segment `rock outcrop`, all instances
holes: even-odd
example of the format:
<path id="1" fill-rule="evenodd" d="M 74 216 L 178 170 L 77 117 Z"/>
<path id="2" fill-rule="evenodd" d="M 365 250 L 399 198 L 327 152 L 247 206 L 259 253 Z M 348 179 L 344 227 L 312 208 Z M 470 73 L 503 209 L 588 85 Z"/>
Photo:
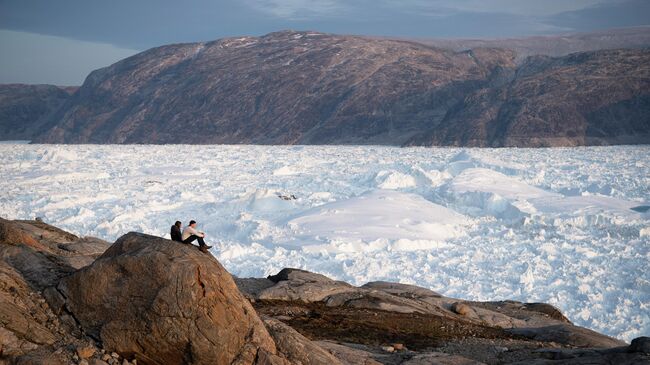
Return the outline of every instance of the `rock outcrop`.
<path id="1" fill-rule="evenodd" d="M 0 219 L 0 364 L 110 364 L 209 364 L 255 365 L 360 364 L 530 364 L 638 364 L 650 362 L 650 343 L 647 337 L 637 338 L 630 344 L 573 325 L 556 308 L 544 303 L 494 302 L 472 302 L 449 298 L 417 286 L 385 282 L 374 282 L 358 287 L 303 270 L 285 269 L 267 278 L 233 279 L 213 256 L 198 251 L 195 247 L 139 233 L 127 233 L 111 245 L 95 238 L 81 238 L 39 221 L 11 221 Z"/>
<path id="2" fill-rule="evenodd" d="M 262 315 L 282 321 L 310 338 L 319 340 L 316 344 L 338 358 L 342 363 L 357 364 L 393 363 L 398 364 L 460 364 L 513 363 L 568 364 L 570 358 L 578 363 L 603 364 L 615 363 L 632 364 L 650 360 L 647 350 L 647 338 L 638 338 L 630 346 L 621 341 L 572 324 L 556 307 L 542 303 L 523 303 L 511 301 L 493 302 L 471 302 L 445 297 L 435 292 L 412 285 L 384 282 L 373 282 L 357 287 L 303 270 L 287 268 L 265 279 L 249 278 L 236 278 L 237 284 Z"/>
<path id="3" fill-rule="evenodd" d="M 286 324 L 274 319 L 266 318 L 264 322 L 275 341 L 278 351 L 292 363 L 300 364 L 321 365 L 343 365 L 343 363 L 330 353 L 315 343 L 306 338 Z"/>
<path id="4" fill-rule="evenodd" d="M 355 287 L 343 282 L 333 280 L 321 275 L 297 269 L 285 268 L 275 275 L 270 276 L 266 279 L 236 279 L 240 289 L 254 300 L 281 301 L 297 301 L 305 303 L 321 303 L 328 307 L 342 307 L 375 310 L 395 313 L 432 315 L 454 322 L 462 322 L 476 326 L 485 326 L 503 329 L 508 333 L 541 341 L 561 343 L 568 346 L 587 347 L 609 347 L 624 346 L 624 342 L 572 324 L 555 308 L 550 305 L 541 303 L 499 302 L 470 302 L 446 297 L 426 289 L 411 285 L 383 282 L 372 282 L 359 287 Z M 253 292 L 248 289 L 264 287 L 264 289 Z M 275 284 L 269 286 L 268 281 Z"/>
<path id="5" fill-rule="evenodd" d="M 88 334 L 102 343 L 104 347 L 144 364 L 254 364 L 260 349 L 276 354 L 274 342 L 248 301 L 240 294 L 232 278 L 213 256 L 202 253 L 190 245 L 181 245 L 176 242 L 136 233 L 129 233 L 119 239 L 91 265 L 62 280 L 56 287 L 65 299 L 65 306 Z"/>
<path id="6" fill-rule="evenodd" d="M 51 117 L 36 142 L 57 143 L 347 144 L 501 146 L 565 146 L 593 144 L 650 143 L 650 51 L 645 49 L 583 52 L 560 57 L 530 56 L 518 64 L 515 51 L 496 48 L 477 48 L 458 52 L 413 42 L 306 32 L 284 31 L 257 37 L 228 38 L 206 43 L 175 44 L 151 49 L 91 73 L 78 91 Z"/>
<path id="7" fill-rule="evenodd" d="M 73 353 L 62 350 L 69 346 L 85 346 L 89 340 L 82 335 L 72 317 L 60 311 L 54 311 L 49 303 L 49 289 L 63 277 L 90 263 L 110 245 L 106 242 L 98 239 L 81 238 L 39 221 L 10 221 L 0 218 L 0 365 L 7 360 L 23 364 L 68 364 L 72 359 Z M 85 248 L 81 251 L 77 250 L 80 246 Z"/>

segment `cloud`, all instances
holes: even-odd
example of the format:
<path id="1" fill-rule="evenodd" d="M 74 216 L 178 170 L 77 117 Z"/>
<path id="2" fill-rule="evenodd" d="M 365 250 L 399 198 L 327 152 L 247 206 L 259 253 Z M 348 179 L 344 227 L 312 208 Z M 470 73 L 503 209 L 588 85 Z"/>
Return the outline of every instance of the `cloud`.
<path id="1" fill-rule="evenodd" d="M 627 0 L 486 0 L 244 0 L 250 7 L 277 17 L 290 19 L 301 18 L 314 18 L 322 16 L 329 16 L 362 15 L 368 12 L 373 12 L 381 8 L 399 12 L 438 17 L 448 16 L 459 13 L 476 13 L 509 14 L 527 16 L 549 16 L 566 12 L 575 11 L 601 5 L 622 4 Z"/>
<path id="2" fill-rule="evenodd" d="M 574 11 L 608 3 L 613 3 L 620 2 L 620 0 L 545 0 L 541 1 L 537 0 L 440 0 L 427 1 L 413 0 L 423 6 L 427 5 L 435 6 L 467 12 L 492 13 L 502 13 L 529 16 L 547 16 L 561 13 L 569 11 Z M 411 0 L 406 0 L 407 4 Z"/>
<path id="3" fill-rule="evenodd" d="M 244 0 L 248 5 L 257 10 L 282 18 L 292 19 L 309 18 L 321 16 L 326 16 L 335 14 L 346 7 L 345 2 L 340 0 Z"/>
<path id="4" fill-rule="evenodd" d="M 0 59 L 0 83 L 43 83 L 59 85 L 81 85 L 87 75 L 93 70 L 107 66 L 119 60 L 137 53 L 137 50 L 122 48 L 103 43 L 80 41 L 61 37 L 49 36 L 31 33 L 0 30 L 0 48 L 2 52 Z"/>
<path id="5" fill-rule="evenodd" d="M 476 13 L 509 14 L 527 16 L 548 16 L 567 12 L 580 10 L 602 5 L 622 4 L 628 0 L 546 0 L 542 1 L 536 0 L 379 0 L 375 3 L 399 11 L 405 11 L 413 13 L 443 16 L 460 13 Z"/>

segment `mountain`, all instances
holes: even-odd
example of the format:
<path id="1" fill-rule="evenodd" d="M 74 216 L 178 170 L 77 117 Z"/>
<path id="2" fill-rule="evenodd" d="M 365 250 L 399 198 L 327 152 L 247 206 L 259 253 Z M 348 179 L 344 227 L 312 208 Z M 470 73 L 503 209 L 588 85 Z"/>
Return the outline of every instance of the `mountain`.
<path id="1" fill-rule="evenodd" d="M 650 50 L 613 50 L 578 53 L 559 58 L 543 56 L 528 57 L 509 82 L 478 89 L 467 96 L 448 112 L 441 123 L 408 141 L 410 145 L 444 145 L 490 147 L 511 146 L 523 146 L 530 147 L 620 144 L 641 144 L 650 142 Z"/>
<path id="2" fill-rule="evenodd" d="M 650 47 L 650 27 L 646 26 L 632 27 L 580 33 L 572 33 L 541 36 L 535 36 L 515 38 L 485 39 L 413 39 L 411 40 L 436 47 L 460 51 L 478 48 L 499 48 L 510 49 L 516 52 L 518 61 L 522 61 L 529 56 L 542 55 L 556 57 L 565 56 L 572 53 L 622 48 L 631 49 L 640 49 Z"/>
<path id="3" fill-rule="evenodd" d="M 498 77 L 502 68 L 514 68 L 512 51 L 484 49 L 458 53 L 409 42 L 303 32 L 280 32 L 258 38 L 248 37 L 209 42 L 166 46 L 147 51 L 90 74 L 84 84 L 55 118 L 52 127 L 39 141 L 53 143 L 242 143 L 269 144 L 401 144 L 420 132 L 433 121 L 438 120 L 464 95 L 486 84 L 491 78 Z"/>
<path id="4" fill-rule="evenodd" d="M 500 48 L 477 48 L 461 51 L 433 47 L 419 42 L 305 32 L 284 31 L 257 37 L 228 38 L 211 42 L 168 45 L 146 51 L 91 73 L 77 92 L 49 117 L 35 141 L 47 143 L 334 144 L 505 146 L 564 146 L 593 144 L 650 143 L 650 49 L 603 50 L 575 53 L 560 57 L 530 56 L 520 61 L 516 51 Z"/>
<path id="5" fill-rule="evenodd" d="M 0 84 L 0 133 L 1 139 L 8 140 L 31 140 L 38 133 L 42 131 L 43 125 L 51 115 L 63 105 L 75 88 L 63 88 L 51 85 Z"/>

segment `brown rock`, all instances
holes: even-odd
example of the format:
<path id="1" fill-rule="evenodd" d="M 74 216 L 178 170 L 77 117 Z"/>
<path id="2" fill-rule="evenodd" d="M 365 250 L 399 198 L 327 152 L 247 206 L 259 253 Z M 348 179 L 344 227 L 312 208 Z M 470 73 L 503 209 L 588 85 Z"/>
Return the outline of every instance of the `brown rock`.
<path id="1" fill-rule="evenodd" d="M 11 221 L 0 218 L 0 244 L 4 244 L 13 245 L 23 244 L 31 246 L 35 246 L 39 244 L 35 239 L 28 234 L 21 230 L 17 224 Z"/>
<path id="2" fill-rule="evenodd" d="M 275 341 L 278 351 L 287 359 L 292 363 L 319 365 L 343 365 L 340 361 L 327 351 L 318 346 L 316 343 L 312 342 L 290 327 L 277 320 L 269 318 L 265 318 L 264 323 Z"/>
<path id="3" fill-rule="evenodd" d="M 333 280 L 323 275 L 298 269 L 286 268 L 281 270 L 278 274 L 270 276 L 266 279 L 276 284 L 258 292 L 258 299 L 287 300 L 298 300 L 306 302 L 320 301 L 335 294 L 351 292 L 356 292 L 358 289 L 344 282 Z"/>
<path id="4" fill-rule="evenodd" d="M 284 358 L 270 353 L 265 350 L 260 349 L 257 355 L 257 359 L 254 365 L 290 365 L 290 362 Z M 237 365 L 236 363 L 232 365 Z"/>
<path id="5" fill-rule="evenodd" d="M 91 357 L 95 354 L 96 350 L 94 347 L 90 346 L 79 346 L 81 347 L 77 347 L 76 352 L 79 357 L 83 359 L 87 359 Z"/>
<path id="6" fill-rule="evenodd" d="M 460 315 L 466 316 L 472 313 L 473 309 L 468 305 L 463 303 L 457 302 L 456 302 L 452 304 L 450 309 L 454 312 Z"/>
<path id="7" fill-rule="evenodd" d="M 229 364 L 245 354 L 252 353 L 254 357 L 245 364 L 251 364 L 260 348 L 274 355 L 275 349 L 273 341 L 248 301 L 238 291 L 232 278 L 213 256 L 204 254 L 193 248 L 156 237 L 137 233 L 129 233 L 118 240 L 99 258 L 91 265 L 62 280 L 58 286 L 59 291 L 67 298 L 67 307 L 89 335 L 102 340 L 104 348 L 111 349 L 127 358 L 136 358 L 140 364 L 180 364 L 190 362 L 194 364 Z"/>
<path id="8" fill-rule="evenodd" d="M 48 318 L 46 311 L 32 293 L 29 283 L 25 281 L 19 273 L 4 262 L 0 260 L 0 353 L 6 356 L 18 356 L 35 349 L 42 345 L 50 345 L 56 341 L 56 335 L 45 326 Z"/>

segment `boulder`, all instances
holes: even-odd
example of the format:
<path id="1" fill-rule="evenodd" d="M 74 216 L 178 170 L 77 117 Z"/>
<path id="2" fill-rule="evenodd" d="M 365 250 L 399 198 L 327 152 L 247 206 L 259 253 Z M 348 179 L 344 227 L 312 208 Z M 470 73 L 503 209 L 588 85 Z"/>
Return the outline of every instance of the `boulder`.
<path id="1" fill-rule="evenodd" d="M 458 302 L 456 302 L 451 305 L 451 310 L 456 313 L 463 316 L 470 316 L 475 313 L 473 309 L 468 305 L 464 303 Z"/>
<path id="2" fill-rule="evenodd" d="M 275 275 L 269 276 L 265 279 L 238 279 L 238 287 L 251 299 L 314 302 L 321 302 L 332 307 L 342 306 L 402 313 L 426 313 L 448 318 L 452 320 L 462 319 L 472 323 L 503 328 L 547 326 L 562 323 L 542 311 L 551 312 L 552 306 L 544 307 L 538 304 L 528 308 L 527 304 L 517 303 L 517 310 L 502 312 L 499 303 L 460 302 L 456 299 L 446 297 L 428 289 L 406 284 L 379 281 L 367 283 L 360 287 L 355 287 L 344 282 L 333 280 L 323 275 L 298 269 L 285 268 Z M 553 316 L 564 318 L 556 309 Z"/>
<path id="3" fill-rule="evenodd" d="M 358 291 L 358 289 L 351 285 L 344 282 L 333 280 L 323 275 L 310 272 L 298 269 L 286 268 L 281 270 L 278 274 L 270 276 L 267 279 L 275 283 L 272 287 L 267 288 L 259 292 L 258 299 L 287 300 L 297 300 L 307 302 L 312 302 L 321 301 L 330 296 L 335 294 Z"/>
<path id="4" fill-rule="evenodd" d="M 322 302 L 329 306 L 343 306 L 383 310 L 402 313 L 433 313 L 440 314 L 448 311 L 417 298 L 423 297 L 440 298 L 435 292 L 409 285 L 380 282 L 366 284 L 362 287 L 355 287 L 347 283 L 331 279 L 323 275 L 293 268 L 285 268 L 275 275 L 269 276 L 265 282 L 254 281 L 254 279 L 245 279 L 240 282 L 239 288 L 255 299 L 312 302 Z"/>
<path id="5" fill-rule="evenodd" d="M 381 281 L 377 281 L 373 282 L 369 282 L 361 286 L 362 289 L 377 290 L 382 291 L 392 295 L 413 299 L 436 298 L 441 298 L 441 295 L 431 290 L 413 285 Z"/>
<path id="6" fill-rule="evenodd" d="M 56 289 L 66 298 L 66 308 L 82 326 L 85 332 L 101 342 L 105 350 L 118 352 L 124 358 L 137 360 L 138 364 L 254 364 L 261 350 L 273 356 L 276 352 L 274 342 L 249 302 L 239 292 L 231 276 L 213 256 L 199 252 L 196 248 L 157 237 L 132 232 L 121 237 L 91 265 L 60 281 Z"/>
<path id="7" fill-rule="evenodd" d="M 259 297 L 259 295 L 262 291 L 275 285 L 276 283 L 266 278 L 240 278 L 232 276 L 236 284 L 244 296 L 250 300 L 254 300 Z"/>

